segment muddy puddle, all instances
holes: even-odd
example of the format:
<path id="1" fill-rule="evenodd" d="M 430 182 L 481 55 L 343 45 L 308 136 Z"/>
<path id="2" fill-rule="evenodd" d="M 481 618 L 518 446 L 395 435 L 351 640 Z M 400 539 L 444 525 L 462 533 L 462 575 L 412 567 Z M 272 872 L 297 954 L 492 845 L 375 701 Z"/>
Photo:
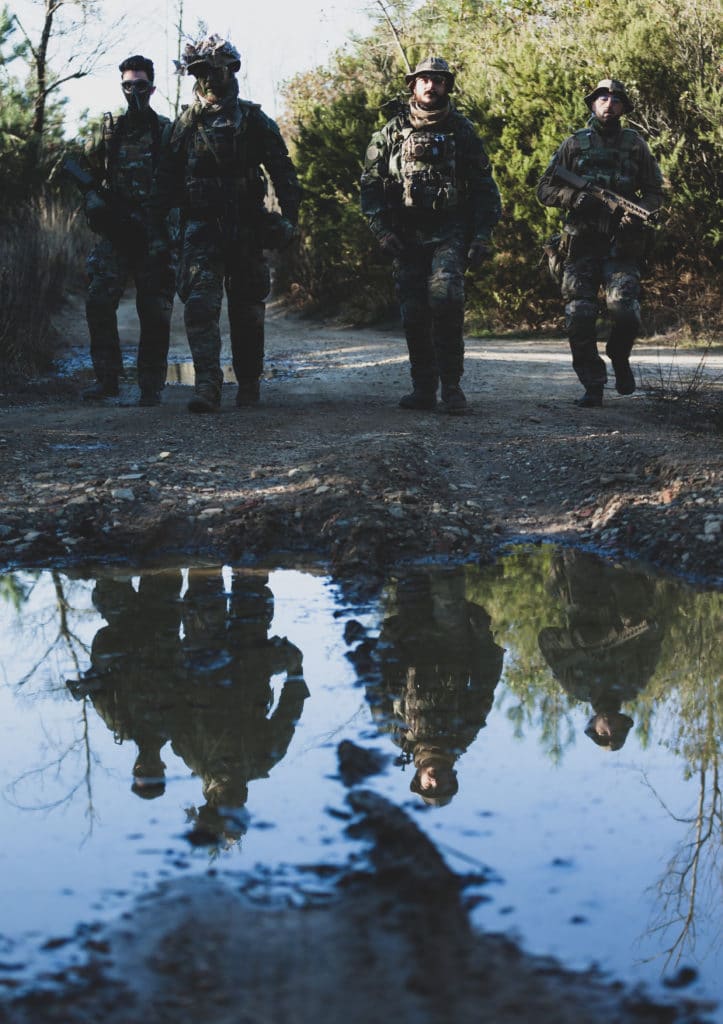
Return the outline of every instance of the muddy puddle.
<path id="1" fill-rule="evenodd" d="M 380 599 L 360 607 L 322 575 L 291 569 L 265 571 L 196 565 L 162 570 L 18 571 L 0 577 L 0 818 L 3 840 L 0 856 L 0 991 L 21 987 L 31 972 L 56 970 L 77 927 L 118 916 L 134 896 L 167 877 L 212 872 L 242 880 L 250 900 L 302 904 L 330 899 L 336 874 L 362 853 L 346 834 L 345 783 L 362 782 L 410 811 L 458 874 L 485 872 L 492 880 L 468 891 L 472 919 L 481 930 L 510 932 L 532 953 L 553 954 L 573 968 L 596 964 L 613 976 L 657 990 L 670 981 L 688 984 L 686 995 L 721 997 L 722 816 L 721 797 L 721 597 L 579 552 L 547 547 L 512 549 L 495 567 L 418 570 L 389 580 Z"/>

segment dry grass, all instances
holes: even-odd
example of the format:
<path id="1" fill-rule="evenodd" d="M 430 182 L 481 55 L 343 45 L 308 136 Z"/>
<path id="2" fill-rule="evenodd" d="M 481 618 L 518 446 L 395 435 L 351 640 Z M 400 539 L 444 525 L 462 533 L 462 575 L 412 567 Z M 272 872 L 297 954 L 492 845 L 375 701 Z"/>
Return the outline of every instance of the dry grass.
<path id="1" fill-rule="evenodd" d="M 80 286 L 88 243 L 87 228 L 77 212 L 58 199 L 42 197 L 16 212 L 13 218 L 0 226 L 0 375 L 5 379 L 31 376 L 50 367 L 54 352 L 54 339 L 50 316 L 62 303 L 67 290 Z"/>

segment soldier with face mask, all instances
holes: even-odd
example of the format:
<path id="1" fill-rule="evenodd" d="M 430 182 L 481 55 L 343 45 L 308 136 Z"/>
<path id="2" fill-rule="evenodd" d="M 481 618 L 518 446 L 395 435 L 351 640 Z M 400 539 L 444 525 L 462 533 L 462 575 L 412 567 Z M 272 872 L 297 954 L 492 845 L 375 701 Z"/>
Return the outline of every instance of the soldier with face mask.
<path id="1" fill-rule="evenodd" d="M 195 77 L 194 100 L 175 123 L 170 148 L 159 172 L 158 204 L 181 207 L 182 251 L 177 293 L 185 305 L 185 323 L 195 369 L 195 393 L 188 407 L 192 413 L 211 413 L 220 410 L 222 375 L 220 363 L 221 340 L 219 324 L 224 288 L 227 295 L 233 366 L 238 386 L 236 406 L 251 406 L 259 401 L 259 383 L 263 368 L 265 300 L 270 288 L 270 274 L 262 249 L 281 247 L 291 241 L 298 216 L 300 190 L 295 171 L 277 125 L 254 103 L 239 99 L 236 74 L 240 68 L 240 55 L 232 44 L 215 34 L 187 46 L 177 70 Z M 267 175 L 282 213 L 266 211 Z"/>
<path id="2" fill-rule="evenodd" d="M 544 205 L 562 208 L 566 213 L 563 235 L 566 257 L 561 285 L 565 305 L 566 323 L 574 369 L 586 392 L 575 404 L 584 408 L 602 406 L 607 373 L 604 361 L 598 353 L 596 335 L 599 290 L 602 286 L 611 327 L 606 349 L 614 370 L 616 391 L 622 395 L 632 394 L 637 386 L 628 360 L 641 323 L 639 298 L 641 270 L 647 231 L 641 219 L 627 212 L 620 218 L 588 191 L 570 186 L 555 175 L 556 167 L 562 167 L 590 183 L 612 191 L 652 212 L 660 209 L 663 199 L 662 174 L 645 141 L 635 130 L 621 126 L 621 118 L 634 108 L 622 82 L 610 78 L 602 80 L 584 99 L 591 114 L 586 127 L 566 139 L 553 156 L 538 185 L 537 196 Z"/>
<path id="3" fill-rule="evenodd" d="M 485 150 L 471 122 L 455 110 L 448 98 L 456 82 L 447 62 L 439 57 L 428 57 L 406 76 L 411 101 L 373 137 L 368 147 L 361 182 L 361 207 L 379 244 L 393 259 L 393 272 L 410 359 L 412 392 L 400 398 L 400 407 L 415 410 L 434 410 L 440 381 L 443 412 L 463 415 L 467 401 L 459 384 L 463 373 L 464 269 L 475 269 L 491 257 L 491 233 L 501 214 L 500 197 Z"/>
<path id="4" fill-rule="evenodd" d="M 140 328 L 137 362 L 141 406 L 158 406 L 166 379 L 171 317 L 175 283 L 166 222 L 151 210 L 150 203 L 153 182 L 162 150 L 170 141 L 171 122 L 149 107 L 154 90 L 154 63 L 142 55 L 130 56 L 119 65 L 122 88 L 128 110 L 117 118 L 105 114 L 100 138 L 94 139 L 86 153 L 86 163 L 98 186 L 123 207 L 124 231 L 108 232 L 108 202 L 94 189 L 86 194 L 85 209 L 90 227 L 104 236 L 89 255 L 87 263 L 88 281 L 86 312 L 96 383 L 83 392 L 84 400 L 97 400 L 119 395 L 119 378 L 123 369 L 117 322 L 117 307 L 129 279 L 134 280 Z"/>

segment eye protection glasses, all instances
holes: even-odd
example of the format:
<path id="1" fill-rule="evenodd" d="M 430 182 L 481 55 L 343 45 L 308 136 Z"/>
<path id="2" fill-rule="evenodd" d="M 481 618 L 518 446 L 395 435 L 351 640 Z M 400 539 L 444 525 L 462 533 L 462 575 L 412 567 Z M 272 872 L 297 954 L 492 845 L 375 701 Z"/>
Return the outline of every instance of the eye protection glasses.
<path id="1" fill-rule="evenodd" d="M 122 88 L 124 92 L 129 95 L 135 93 L 140 95 L 144 95 L 150 92 L 152 88 L 152 86 L 150 82 L 142 80 L 128 81 L 122 82 Z"/>

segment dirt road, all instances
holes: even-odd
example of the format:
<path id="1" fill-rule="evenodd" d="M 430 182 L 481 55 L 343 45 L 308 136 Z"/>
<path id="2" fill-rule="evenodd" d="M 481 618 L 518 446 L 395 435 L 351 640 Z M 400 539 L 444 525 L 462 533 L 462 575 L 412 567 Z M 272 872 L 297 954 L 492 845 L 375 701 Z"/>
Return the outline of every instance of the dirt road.
<path id="1" fill-rule="evenodd" d="M 395 562 L 422 557 L 488 558 L 501 541 L 517 538 L 556 538 L 643 558 L 668 570 L 708 582 L 720 581 L 720 437 L 709 414 L 674 417 L 640 391 L 624 399 L 608 388 L 603 409 L 581 411 L 571 403 L 579 393 L 565 341 L 468 339 L 464 383 L 470 414 L 464 417 L 402 411 L 396 404 L 409 385 L 405 348 L 398 331 L 345 329 L 297 319 L 271 308 L 262 403 L 255 409 L 235 409 L 233 383 L 224 388 L 222 414 L 204 418 L 186 412 L 193 376 L 179 308 L 175 312 L 172 364 L 161 408 L 138 409 L 132 367 L 136 319 L 131 301 L 123 304 L 121 336 L 128 345 L 128 377 L 119 399 L 88 406 L 77 399 L 90 371 L 35 383 L 24 395 L 0 395 L 0 462 L 4 479 L 4 509 L 0 517 L 0 564 L 42 564 L 52 560 L 126 557 L 146 561 L 193 550 L 231 561 L 282 551 L 324 559 L 337 574 L 384 574 Z M 633 363 L 639 382 L 656 385 L 666 380 L 685 387 L 695 374 L 701 357 L 649 345 L 636 347 Z M 59 321 L 71 367 L 87 366 L 86 328 L 78 302 Z M 723 373 L 723 355 L 708 354 L 704 370 L 710 380 Z"/>

